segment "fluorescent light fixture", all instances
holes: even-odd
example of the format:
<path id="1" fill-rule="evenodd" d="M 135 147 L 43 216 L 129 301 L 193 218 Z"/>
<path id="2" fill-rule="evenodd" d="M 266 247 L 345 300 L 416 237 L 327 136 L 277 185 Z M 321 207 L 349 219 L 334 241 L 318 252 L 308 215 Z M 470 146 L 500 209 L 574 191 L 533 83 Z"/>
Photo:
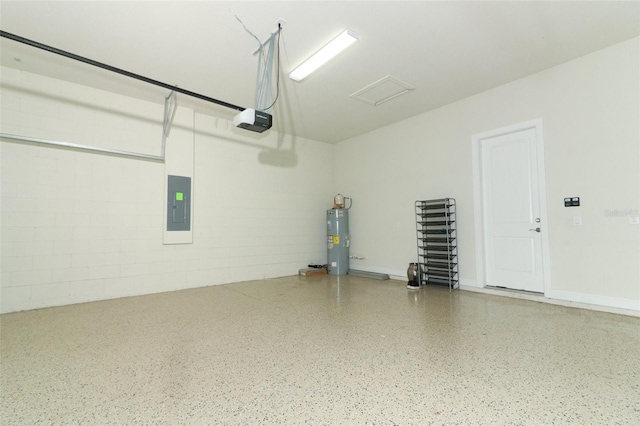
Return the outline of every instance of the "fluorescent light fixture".
<path id="1" fill-rule="evenodd" d="M 290 73 L 289 76 L 292 80 L 301 81 L 313 72 L 358 40 L 356 33 L 347 29 L 310 57 Z"/>

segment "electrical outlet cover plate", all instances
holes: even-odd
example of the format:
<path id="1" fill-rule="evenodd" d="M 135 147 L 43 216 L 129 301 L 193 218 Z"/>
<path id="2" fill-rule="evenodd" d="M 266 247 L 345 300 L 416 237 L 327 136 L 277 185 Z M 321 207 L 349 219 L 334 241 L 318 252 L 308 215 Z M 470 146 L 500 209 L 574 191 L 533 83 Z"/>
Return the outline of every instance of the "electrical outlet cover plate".
<path id="1" fill-rule="evenodd" d="M 566 197 L 568 198 L 564 198 L 564 206 L 567 207 L 576 207 L 580 206 L 580 198 L 578 197 Z"/>

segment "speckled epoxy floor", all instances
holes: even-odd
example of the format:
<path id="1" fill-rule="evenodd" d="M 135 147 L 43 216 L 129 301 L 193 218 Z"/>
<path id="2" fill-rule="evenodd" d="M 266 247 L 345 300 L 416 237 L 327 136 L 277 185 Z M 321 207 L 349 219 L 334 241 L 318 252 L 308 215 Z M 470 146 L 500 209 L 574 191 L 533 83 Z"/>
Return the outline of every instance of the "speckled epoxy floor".
<path id="1" fill-rule="evenodd" d="M 305 278 L 294 277 L 242 283 L 1 315 L 1 424 L 6 425 L 64 424 L 94 425 L 113 424 L 262 424 L 444 424 L 538 424 L 640 424 L 640 319 L 476 293 L 433 288 L 410 292 L 402 282 L 326 276 Z"/>

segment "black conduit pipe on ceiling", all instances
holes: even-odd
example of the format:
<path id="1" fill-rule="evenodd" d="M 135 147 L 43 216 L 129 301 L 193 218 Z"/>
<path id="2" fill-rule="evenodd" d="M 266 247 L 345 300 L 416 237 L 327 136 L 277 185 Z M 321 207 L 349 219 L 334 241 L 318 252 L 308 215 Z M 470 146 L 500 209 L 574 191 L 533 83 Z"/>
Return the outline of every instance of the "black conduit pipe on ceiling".
<path id="1" fill-rule="evenodd" d="M 184 89 L 137 74 L 96 61 L 68 52 L 31 40 L 0 30 L 0 36 L 6 38 L 40 49 L 91 65 L 154 85 L 158 86 L 180 93 L 222 106 L 239 111 L 243 111 L 247 108 L 242 107 Z"/>

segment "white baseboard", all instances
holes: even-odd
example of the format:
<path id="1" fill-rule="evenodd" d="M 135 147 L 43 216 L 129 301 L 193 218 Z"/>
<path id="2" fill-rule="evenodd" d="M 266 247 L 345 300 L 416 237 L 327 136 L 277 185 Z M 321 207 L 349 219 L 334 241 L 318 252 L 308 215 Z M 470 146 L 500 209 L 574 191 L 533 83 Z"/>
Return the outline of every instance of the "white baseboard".
<path id="1" fill-rule="evenodd" d="M 606 296 L 587 294 L 554 290 L 550 290 L 544 295 L 551 299 L 555 299 L 575 303 L 600 306 L 630 311 L 636 311 L 637 315 L 640 316 L 640 300 L 610 297 Z"/>
<path id="2" fill-rule="evenodd" d="M 461 284 L 460 290 L 470 291 L 499 296 L 522 299 L 564 306 L 638 317 L 640 317 L 640 300 L 627 299 L 585 294 L 579 293 L 551 290 L 544 295 L 505 289 L 500 289 L 484 287 L 484 288 L 473 285 L 467 285 L 471 283 L 475 284 L 475 280 L 464 280 Z"/>
<path id="3" fill-rule="evenodd" d="M 478 280 L 470 278 L 460 278 L 460 289 L 494 295 L 536 301 L 564 306 L 632 316 L 640 317 L 640 300 L 617 298 L 605 296 L 555 290 L 546 291 L 545 295 L 526 292 L 478 286 Z M 356 267 L 355 269 L 378 273 L 384 273 L 389 275 L 391 279 L 403 281 L 407 281 L 406 272 L 387 268 L 373 267 Z"/>
<path id="4" fill-rule="evenodd" d="M 478 288 L 477 281 L 478 280 L 473 279 L 463 278 L 459 278 L 459 280 L 460 288 L 463 289 L 467 287 Z"/>

